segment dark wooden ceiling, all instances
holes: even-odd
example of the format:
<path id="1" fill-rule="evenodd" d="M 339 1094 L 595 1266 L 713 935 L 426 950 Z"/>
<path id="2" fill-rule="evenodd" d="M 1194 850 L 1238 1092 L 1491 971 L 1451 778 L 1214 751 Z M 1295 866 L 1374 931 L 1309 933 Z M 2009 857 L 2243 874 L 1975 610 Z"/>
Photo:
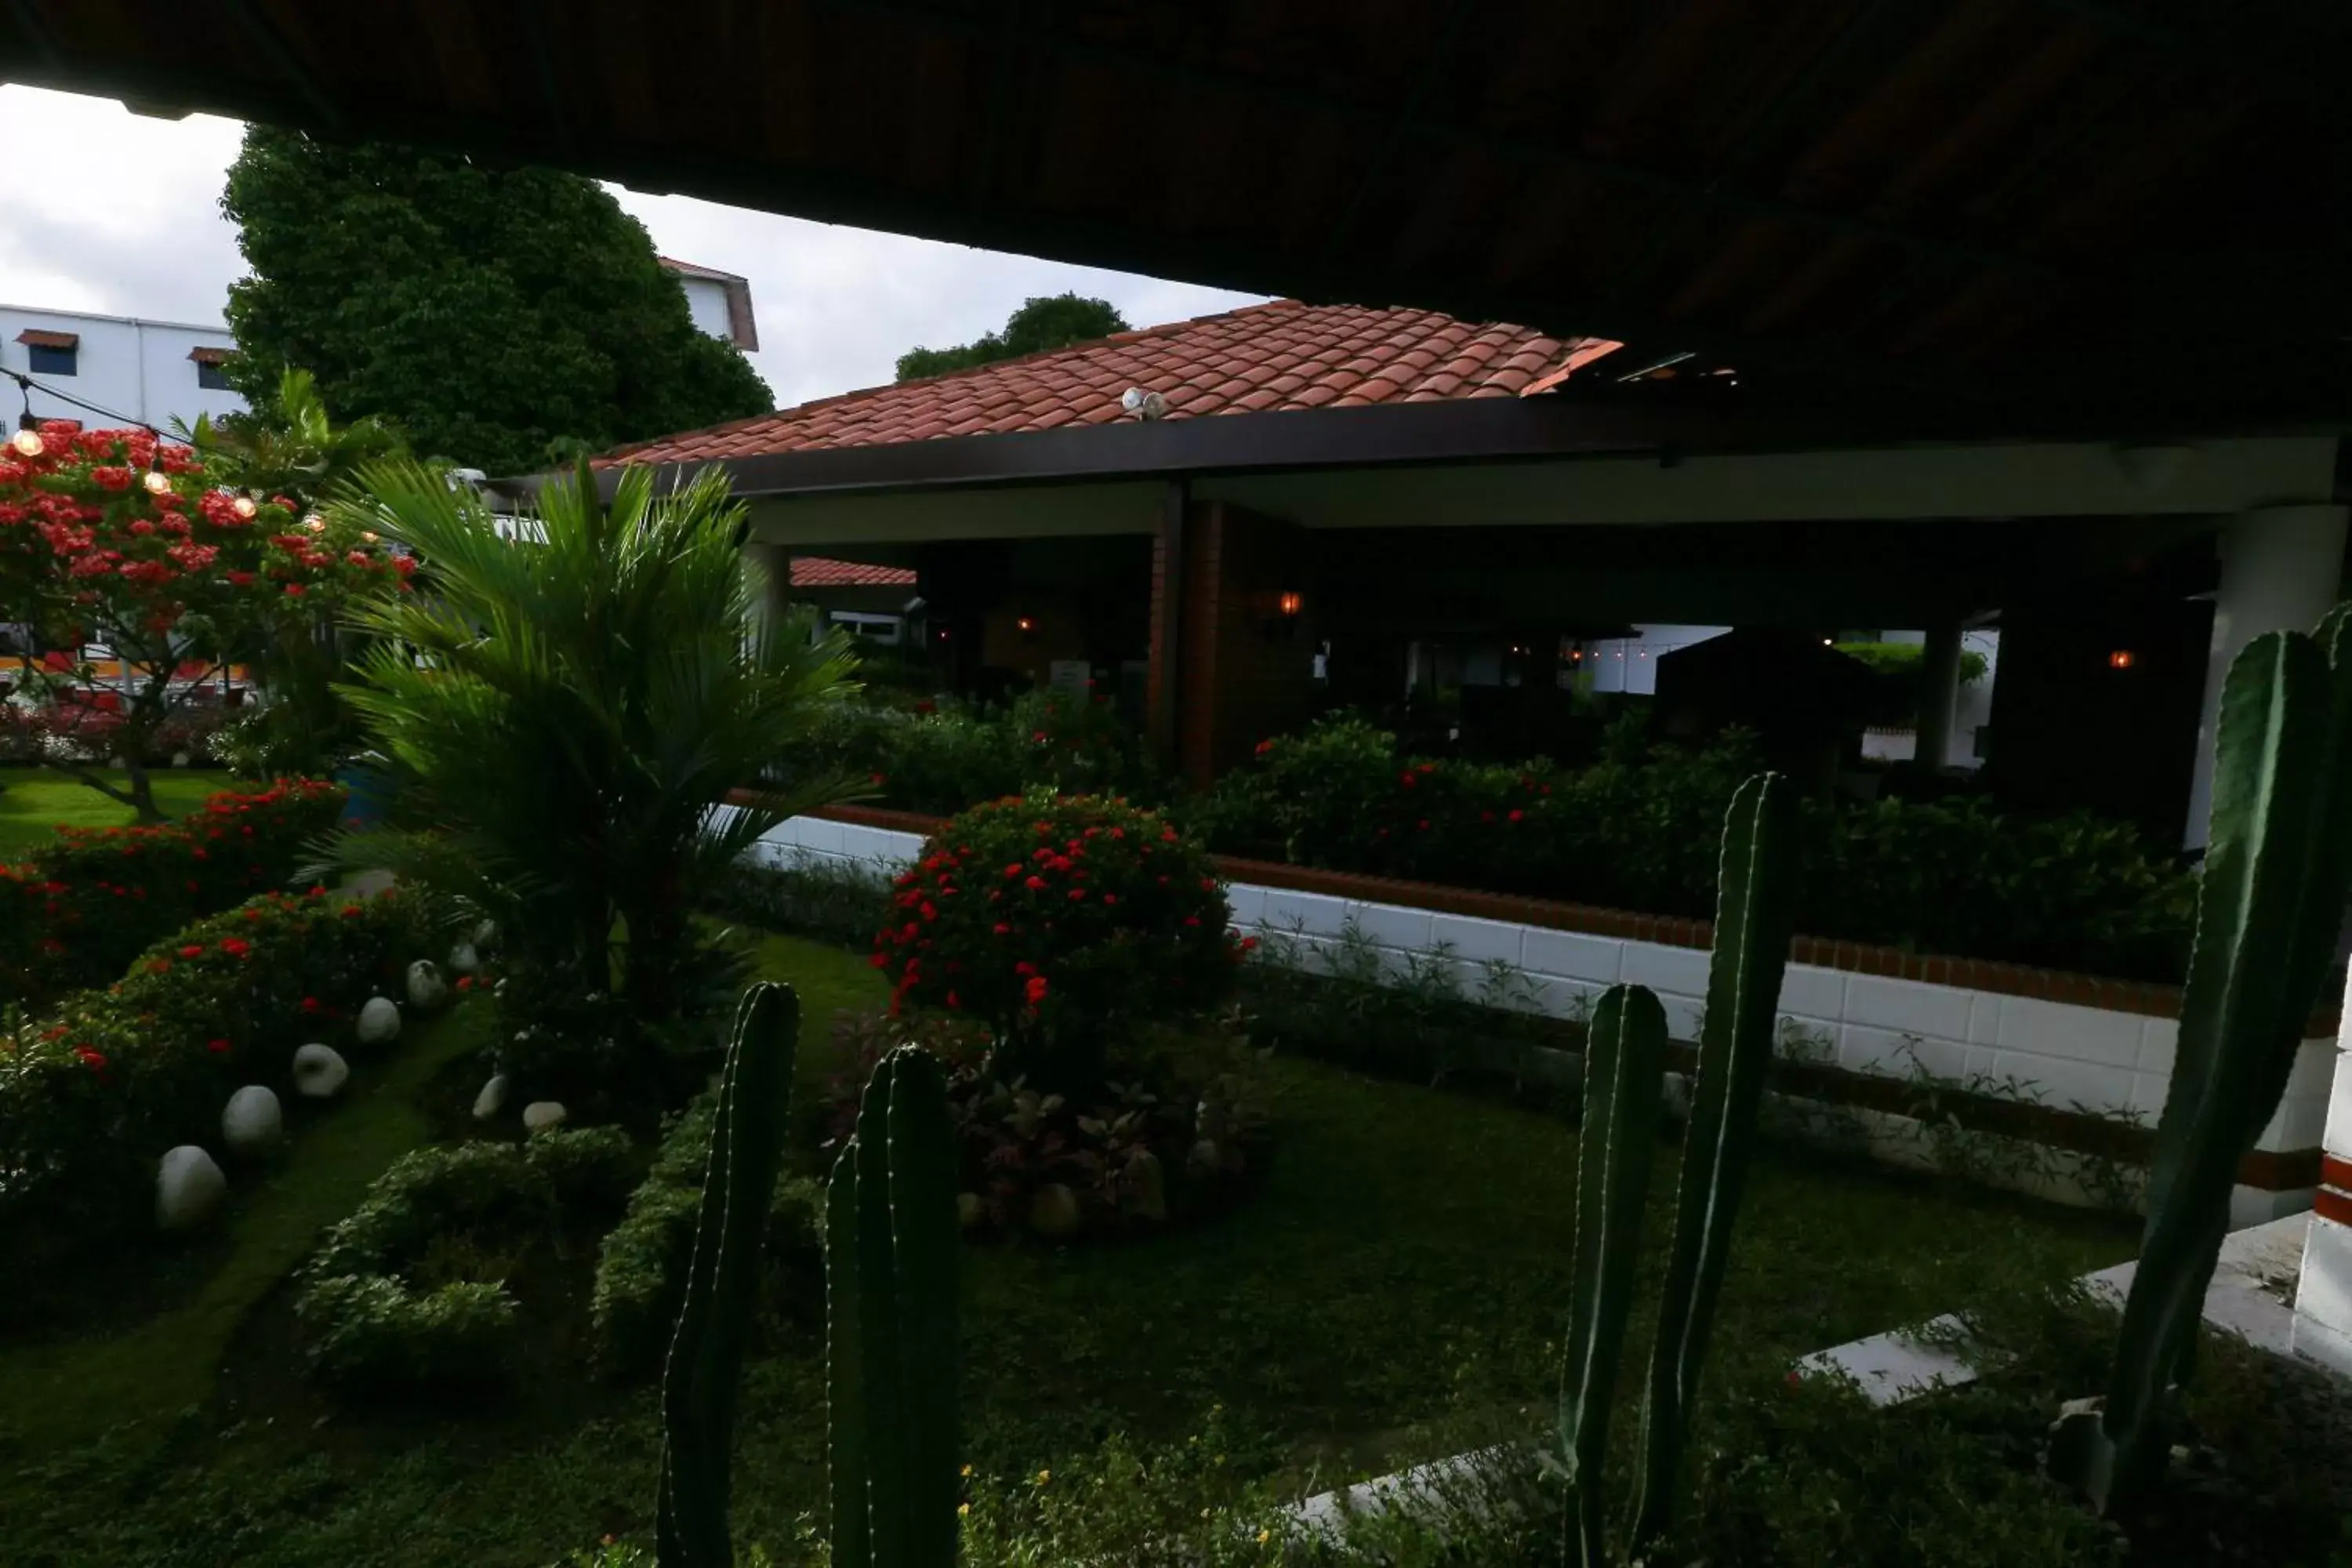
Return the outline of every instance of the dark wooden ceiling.
<path id="1" fill-rule="evenodd" d="M 1753 376 L 1866 395 L 2334 419 L 2352 410 L 2352 225 L 2345 193 L 2352 159 L 2352 5 L 2331 0 L 0 0 L 0 79 L 113 95 L 156 112 L 202 110 L 563 165 L 654 190 L 1269 293 L 1423 307 L 1628 342 L 1623 367 L 1687 351 Z M 68 145 L 11 151 L 72 165 Z"/>

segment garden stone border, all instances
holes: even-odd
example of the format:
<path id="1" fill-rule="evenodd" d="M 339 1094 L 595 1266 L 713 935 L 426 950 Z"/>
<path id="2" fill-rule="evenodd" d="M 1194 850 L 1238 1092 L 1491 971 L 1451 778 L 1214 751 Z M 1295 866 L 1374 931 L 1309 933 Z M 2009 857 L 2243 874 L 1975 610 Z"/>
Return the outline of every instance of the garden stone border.
<path id="1" fill-rule="evenodd" d="M 1989 1100 L 1988 1110 L 2008 1114 L 2002 1132 L 2076 1153 L 2142 1159 L 2150 1133 L 2114 1123 L 2122 1115 L 2151 1129 L 2162 1107 L 2177 1039 L 2179 988 L 1797 937 L 1781 996 L 1781 1028 L 1820 1044 L 1825 1061 L 1797 1069 L 1810 1096 L 1852 1104 L 1878 1152 L 1917 1142 L 1892 1105 L 1915 1061 L 1941 1079 L 2011 1079 L 2039 1090 L 2042 1104 Z M 1618 982 L 1644 984 L 1659 994 L 1676 1038 L 1695 1037 L 1703 1006 L 1710 923 L 1219 857 L 1237 930 L 1272 930 L 1296 940 L 1308 958 L 1337 944 L 1350 924 L 1388 954 L 1451 952 L 1473 993 L 1493 960 L 1510 963 L 1527 977 L 1537 1011 L 1578 1019 L 1604 988 Z M 2308 1209 L 2319 1185 L 2320 1149 L 2337 1055 L 2336 1016 L 2312 1019 L 2279 1108 L 2243 1164 L 2231 1197 L 2231 1224 L 2242 1227 Z M 761 865 L 829 862 L 890 875 L 910 863 L 940 818 L 856 806 L 835 806 L 785 820 L 751 851 Z M 2061 1202 L 2092 1201 L 2063 1170 L 2032 1190 Z"/>

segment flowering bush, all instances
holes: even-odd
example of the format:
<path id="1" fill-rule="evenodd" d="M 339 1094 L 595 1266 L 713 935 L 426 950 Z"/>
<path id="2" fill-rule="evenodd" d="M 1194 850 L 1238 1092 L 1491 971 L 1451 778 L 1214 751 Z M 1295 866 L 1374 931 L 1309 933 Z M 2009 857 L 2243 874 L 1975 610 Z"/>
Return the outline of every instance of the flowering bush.
<path id="1" fill-rule="evenodd" d="M 350 1032 L 336 1026 L 371 994 L 394 985 L 404 962 L 427 945 L 431 924 L 419 900 L 397 892 L 345 904 L 315 889 L 308 896 L 268 892 L 157 942 L 108 990 L 76 994 L 53 1015 L 0 1034 L 0 1237 L 15 1241 L 39 1228 L 53 1239 L 84 1244 L 148 1224 L 156 1162 L 168 1148 L 187 1142 L 220 1149 L 220 1107 L 239 1084 L 285 1084 L 294 1050 L 307 1040 L 329 1037 L 349 1054 Z"/>
<path id="2" fill-rule="evenodd" d="M 0 865 L 0 998 L 37 1004 L 74 988 L 113 980 L 147 945 L 189 923 L 289 880 L 306 841 L 330 829 L 340 813 L 345 792 L 332 784 L 294 779 L 255 793 L 218 793 L 177 823 L 154 827 L 59 828 L 55 842 L 17 865 Z"/>
<path id="3" fill-rule="evenodd" d="M 1633 727 L 1613 731 L 1600 761 L 1580 771 L 1400 757 L 1393 736 L 1345 718 L 1261 743 L 1251 765 L 1228 775 L 1187 816 L 1218 850 L 1322 867 L 1703 918 L 1713 910 L 1722 817 L 1738 784 L 1764 765 L 1750 735 L 1734 729 L 1703 747 L 1650 746 Z M 2178 981 L 2186 957 L 2194 882 L 2128 826 L 2080 814 L 2042 820 L 2009 816 L 1979 800 L 1926 803 L 1886 799 L 1866 805 L 1815 798 L 1807 802 L 1800 931 L 1927 951 Z"/>
<path id="4" fill-rule="evenodd" d="M 190 448 L 161 443 L 146 430 L 80 430 L 51 421 L 0 447 L 0 620 L 33 625 L 52 646 L 102 643 L 131 668 L 115 747 L 135 763 L 144 763 L 149 736 L 187 696 L 188 678 L 330 613 L 350 598 L 405 586 L 412 563 L 352 523 L 300 514 L 288 497 L 257 500 L 213 488 Z M 92 668 L 70 663 L 61 670 L 37 664 L 26 670 L 27 684 L 52 698 L 96 691 Z M 155 815 L 142 773 L 133 771 L 131 793 L 144 816 Z"/>
<path id="5" fill-rule="evenodd" d="M 920 1005 L 978 1020 L 994 1033 L 1013 1070 L 1052 1087 L 1091 1087 L 1107 1045 L 1149 1019 L 1201 1014 L 1224 999 L 1244 948 L 1228 931 L 1228 906 L 1204 852 L 1160 816 L 1110 798 L 1053 796 L 1041 791 L 973 808 L 950 822 L 895 885 L 891 921 L 875 939 L 874 964 L 895 976 L 893 1006 Z"/>
<path id="6" fill-rule="evenodd" d="M 916 1018 L 844 1015 L 834 1027 L 829 1148 L 838 1148 L 854 1131 L 860 1099 L 876 1063 L 900 1044 L 917 1044 L 941 1061 L 960 1147 L 961 1206 L 965 1228 L 1034 1233 L 1060 1241 L 1075 1235 L 1146 1232 L 1228 1207 L 1262 1171 L 1267 1124 L 1244 1047 L 1197 1039 L 1170 1043 L 1170 1050 L 1129 1053 L 1111 1079 L 1066 1093 L 1041 1090 L 1005 1074 L 984 1027 L 934 1013 Z"/>

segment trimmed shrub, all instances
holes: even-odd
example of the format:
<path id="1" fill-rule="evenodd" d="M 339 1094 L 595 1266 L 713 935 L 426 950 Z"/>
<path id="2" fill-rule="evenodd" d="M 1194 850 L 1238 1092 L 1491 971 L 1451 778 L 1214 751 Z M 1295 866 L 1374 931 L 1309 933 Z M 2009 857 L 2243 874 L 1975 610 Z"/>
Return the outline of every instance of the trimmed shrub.
<path id="1" fill-rule="evenodd" d="M 864 863 L 803 854 L 782 865 L 758 865 L 740 860 L 716 887 L 708 907 L 723 917 L 846 946 L 865 944 L 890 912 L 894 892 L 887 872 Z"/>
<path id="2" fill-rule="evenodd" d="M 157 1158 L 173 1145 L 195 1143 L 220 1150 L 220 1106 L 241 1083 L 285 1084 L 295 1048 L 307 1040 L 331 1036 L 348 1055 L 357 1048 L 341 1025 L 370 994 L 396 984 L 403 963 L 429 944 L 433 925 L 421 900 L 400 892 L 345 904 L 317 892 L 306 897 L 272 892 L 156 942 L 111 988 L 71 996 L 54 1015 L 0 1035 L 0 1236 L 16 1237 L 35 1226 L 80 1244 L 147 1225 Z"/>
<path id="3" fill-rule="evenodd" d="M 1139 735 L 1108 702 L 1050 690 L 1025 693 L 1003 709 L 926 701 L 904 710 L 846 700 L 833 706 L 777 775 L 778 783 L 837 775 L 866 780 L 877 800 L 904 809 L 950 815 L 978 802 L 1043 786 L 1059 793 L 1117 793 L 1156 796 L 1160 782 Z"/>
<path id="4" fill-rule="evenodd" d="M 1206 853 L 1158 814 L 1100 796 L 1055 797 L 1042 791 L 974 808 L 953 819 L 926 844 L 919 864 L 897 879 L 890 921 L 875 939 L 874 964 L 896 975 L 892 1005 L 935 1007 L 986 1024 L 1005 1045 L 1009 1070 L 1032 1072 L 1048 1088 L 1097 1072 L 1105 1045 L 1150 1020 L 1199 1015 L 1225 999 L 1242 951 L 1228 931 L 1229 909 Z"/>
<path id="5" fill-rule="evenodd" d="M 715 1089 L 698 1097 L 668 1126 L 653 1165 L 603 1244 L 591 1303 L 591 1330 L 597 1363 L 612 1375 L 629 1375 L 656 1364 L 665 1353 L 680 1308 L 697 1223 L 716 1107 Z M 771 1256 L 813 1255 L 817 1247 L 824 1189 L 809 1177 L 781 1174 L 772 1199 L 767 1245 Z"/>
<path id="6" fill-rule="evenodd" d="M 0 997 L 37 1005 L 71 989 L 115 980 L 144 948 L 180 928 L 290 880 L 307 841 L 334 826 L 345 793 L 334 784 L 296 779 L 254 793 L 222 792 L 176 823 L 147 827 L 61 828 L 55 842 L 17 865 L 0 866 Z"/>
<path id="7" fill-rule="evenodd" d="M 301 1295 L 296 1311 L 305 1336 L 307 1363 L 317 1376 L 345 1389 L 383 1387 L 405 1384 L 480 1384 L 502 1379 L 520 1340 L 519 1305 L 500 1284 L 458 1281 L 419 1291 L 385 1274 L 325 1279 Z"/>
<path id="8" fill-rule="evenodd" d="M 1703 748 L 1645 744 L 1633 728 L 1612 730 L 1600 762 L 1580 771 L 1398 757 L 1393 737 L 1357 720 L 1340 719 L 1260 744 L 1254 764 L 1223 778 L 1187 817 L 1220 850 L 1314 866 L 1698 918 L 1712 912 L 1720 820 L 1738 784 L 1764 765 L 1749 734 L 1730 730 Z M 1806 866 L 1798 925 L 1807 935 L 2178 982 L 2185 963 L 2193 905 L 2194 877 L 2147 847 L 2135 827 L 2079 813 L 2053 818 L 2011 817 L 1979 799 L 1849 803 L 1813 798 L 1805 805 Z"/>
<path id="9" fill-rule="evenodd" d="M 530 1238 L 554 1232 L 574 1209 L 609 1212 L 629 1190 L 636 1161 L 627 1136 L 614 1127 L 551 1130 L 520 1143 L 478 1142 L 410 1151 L 373 1184 L 359 1208 L 331 1230 L 305 1268 L 297 1308 L 309 1365 L 324 1380 L 350 1390 L 409 1381 L 487 1383 L 503 1376 L 521 1331 L 516 1301 L 499 1280 L 416 1281 L 405 1277 L 433 1246 L 483 1236 Z"/>

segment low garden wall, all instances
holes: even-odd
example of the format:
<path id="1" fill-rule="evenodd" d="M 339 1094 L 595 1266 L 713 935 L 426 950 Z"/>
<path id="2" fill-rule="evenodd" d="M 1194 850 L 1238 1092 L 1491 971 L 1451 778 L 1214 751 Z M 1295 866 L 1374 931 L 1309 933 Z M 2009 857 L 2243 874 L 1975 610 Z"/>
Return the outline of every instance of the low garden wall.
<path id="1" fill-rule="evenodd" d="M 1867 1122 L 1906 1116 L 1924 1080 L 1938 1086 L 1937 1110 L 1982 1132 L 2127 1164 L 2142 1164 L 2167 1089 L 2178 1029 L 2178 987 L 1798 937 L 1781 997 L 1784 1037 L 1799 1059 L 1794 1076 L 1807 1096 L 1856 1107 Z M 1609 984 L 1640 983 L 1659 994 L 1677 1038 L 1695 1038 L 1703 1007 L 1710 923 L 1221 857 L 1236 927 L 1286 935 L 1308 960 L 1352 930 L 1396 955 L 1447 952 L 1474 988 L 1494 962 L 1513 966 L 1528 1004 L 1552 1016 L 1575 1020 Z M 2311 1206 L 2336 1056 L 2336 1018 L 2313 1018 L 2280 1108 L 2240 1172 L 2231 1224 L 2248 1225 Z M 913 858 L 935 818 L 845 805 L 788 820 L 761 841 L 758 856 L 772 865 L 810 858 L 894 871 Z M 2050 1196 L 2081 1196 L 2044 1179 Z"/>

